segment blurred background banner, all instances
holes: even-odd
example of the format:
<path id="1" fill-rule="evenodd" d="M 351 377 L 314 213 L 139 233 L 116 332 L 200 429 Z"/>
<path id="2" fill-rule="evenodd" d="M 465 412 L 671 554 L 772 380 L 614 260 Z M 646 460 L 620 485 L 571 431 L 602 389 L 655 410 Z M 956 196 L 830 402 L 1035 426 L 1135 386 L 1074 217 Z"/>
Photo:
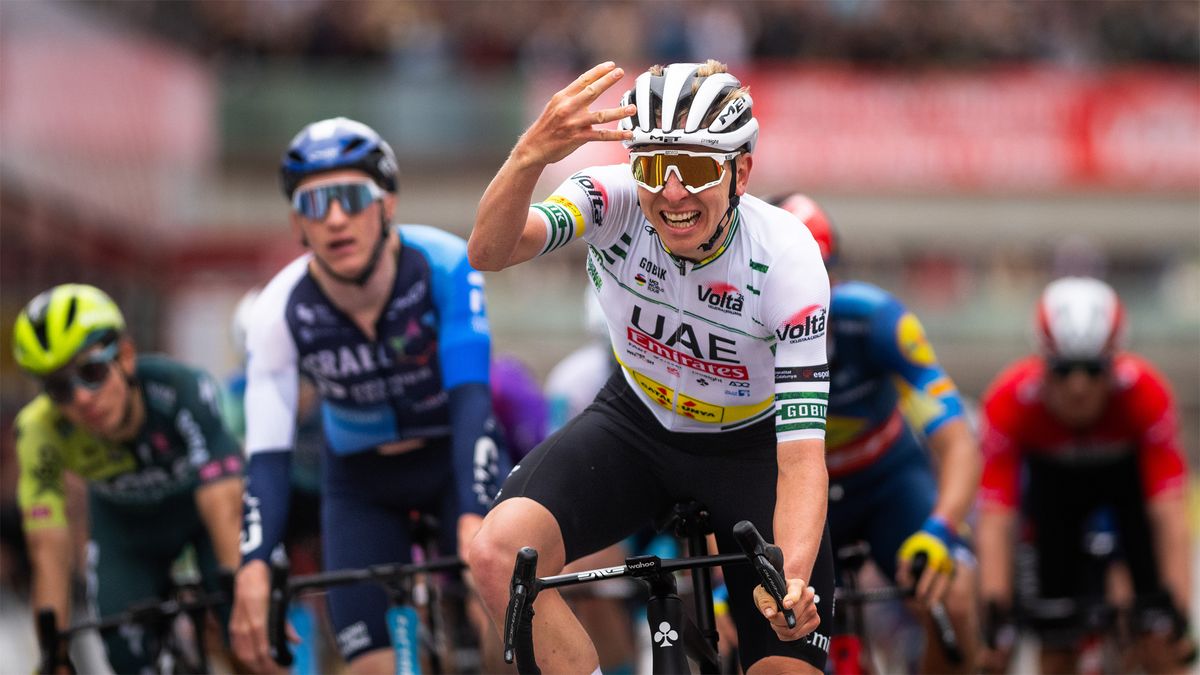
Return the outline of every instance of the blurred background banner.
<path id="1" fill-rule="evenodd" d="M 1090 71 L 1045 67 L 995 68 L 968 72 L 910 73 L 869 72 L 852 68 L 780 64 L 736 73 L 750 88 L 762 130 L 754 164 L 756 185 L 801 186 L 816 190 L 1012 191 L 1042 193 L 1081 188 L 1128 190 L 1190 190 L 1200 183 L 1200 97 L 1195 73 L 1148 67 Z M 592 145 L 573 157 L 586 163 L 619 163 L 627 160 L 619 145 Z M 529 109 L 534 113 L 561 84 L 560 79 L 532 83 Z M 601 99 L 604 106 L 617 106 L 621 92 L 609 92 Z M 558 166 L 556 174 L 564 178 L 571 169 Z"/>

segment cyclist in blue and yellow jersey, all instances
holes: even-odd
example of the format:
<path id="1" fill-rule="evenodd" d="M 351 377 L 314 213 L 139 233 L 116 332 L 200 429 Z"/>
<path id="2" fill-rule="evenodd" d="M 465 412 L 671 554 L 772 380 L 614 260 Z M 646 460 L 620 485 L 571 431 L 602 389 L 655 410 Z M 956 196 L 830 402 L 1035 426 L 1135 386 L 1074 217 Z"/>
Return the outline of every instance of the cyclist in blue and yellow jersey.
<path id="1" fill-rule="evenodd" d="M 33 569 L 32 608 L 53 608 L 61 629 L 69 622 L 72 550 L 68 519 L 83 514 L 67 514 L 64 471 L 85 478 L 88 488 L 88 600 L 93 612 L 106 617 L 125 610 L 133 603 L 165 598 L 171 587 L 171 566 L 189 544 L 193 546 L 204 583 L 211 591 L 220 589 L 219 569 L 231 572 L 238 563 L 238 531 L 240 524 L 243 462 L 239 446 L 223 424 L 219 407 L 219 385 L 207 374 L 160 355 L 138 355 L 119 307 L 102 290 L 83 284 L 61 284 L 37 296 L 20 313 L 13 328 L 14 357 L 19 367 L 39 380 L 44 391 L 18 413 L 15 426 L 19 471 L 18 496 Z M 116 673 L 133 673 L 152 666 L 149 631 L 124 630 L 104 634 L 107 657 Z"/>
<path id="2" fill-rule="evenodd" d="M 792 629 L 746 565 L 724 568 L 743 667 L 750 673 L 821 671 L 828 654 L 834 567 L 825 527 L 827 484 L 823 443 L 828 385 L 824 328 L 829 282 L 815 241 L 793 216 L 746 193 L 759 129 L 748 90 L 717 61 L 656 66 L 641 74 L 619 107 L 590 111 L 598 96 L 622 79 L 623 71 L 610 62 L 592 68 L 554 96 L 519 141 L 483 195 L 469 243 L 471 261 L 482 269 L 497 271 L 553 251 L 578 238 L 589 244 L 587 267 L 619 366 L 592 404 L 524 458 L 512 472 L 467 555 L 493 622 L 503 624 L 516 552 L 525 545 L 539 550 L 539 574 L 556 574 L 564 565 L 619 541 L 668 512 L 676 502 L 696 500 L 707 506 L 720 550 L 739 550 L 731 532 L 736 521 L 749 520 L 783 550 L 788 588 L 783 604 L 796 612 Z M 534 632 L 545 672 L 595 672 L 599 660 L 593 644 L 558 592 L 542 592 L 535 603 Z M 530 205 L 536 184 L 546 166 L 563 159 L 589 141 L 622 141 L 630 150 L 628 164 L 586 168 L 563 182 L 546 200 Z"/>
<path id="3" fill-rule="evenodd" d="M 255 302 L 247 337 L 246 446 L 248 458 L 242 568 L 238 571 L 231 634 L 236 652 L 256 670 L 272 670 L 266 633 L 269 557 L 280 541 L 286 522 L 300 377 L 307 376 L 317 384 L 325 442 L 321 474 L 322 566 L 334 570 L 411 560 L 410 516 L 413 511 L 434 514 L 441 523 L 440 554 L 451 555 L 475 535 L 506 466 L 493 419 L 488 377 L 490 345 L 481 274 L 469 267 L 464 240 L 430 226 L 390 224 L 397 204 L 397 162 L 391 147 L 369 126 L 341 117 L 311 123 L 295 136 L 283 156 L 280 168 L 283 192 L 291 205 L 292 232 L 310 251 L 288 265 L 268 283 Z M 338 645 L 352 672 L 394 672 L 386 621 L 387 595 L 380 587 L 362 584 L 331 589 L 327 599 Z"/>
<path id="4" fill-rule="evenodd" d="M 964 415 L 964 407 L 954 383 L 939 364 L 919 319 L 891 294 L 869 283 L 834 279 L 829 316 L 830 398 L 827 425 L 826 460 L 830 477 L 829 521 L 835 547 L 866 540 L 875 562 L 886 576 L 905 584 L 918 582 L 918 598 L 925 603 L 945 601 L 966 657 L 960 666 L 950 666 L 939 649 L 926 649 L 922 672 L 970 671 L 978 645 L 973 557 L 962 538 L 963 523 L 972 507 L 982 462 L 977 442 Z M 827 266 L 834 269 L 838 254 L 837 235 L 823 210 L 808 196 L 794 193 L 774 201 L 804 222 L 819 244 Z M 908 566 L 919 551 L 928 555 L 928 566 L 920 580 L 911 580 Z"/>

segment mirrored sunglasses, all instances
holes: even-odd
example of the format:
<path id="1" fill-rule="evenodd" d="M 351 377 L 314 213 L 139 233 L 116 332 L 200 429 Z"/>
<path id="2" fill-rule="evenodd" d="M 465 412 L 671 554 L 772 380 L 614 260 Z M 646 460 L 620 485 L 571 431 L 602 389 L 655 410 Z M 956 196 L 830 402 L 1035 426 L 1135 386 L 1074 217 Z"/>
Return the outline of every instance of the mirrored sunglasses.
<path id="1" fill-rule="evenodd" d="M 682 184 L 690 193 L 695 194 L 719 184 L 725 175 L 726 169 L 725 162 L 738 156 L 739 152 L 719 153 L 696 152 L 683 150 L 662 150 L 653 152 L 630 152 L 630 161 L 633 178 L 638 185 L 653 193 L 658 193 L 665 187 L 669 174 L 674 173 Z"/>
<path id="2" fill-rule="evenodd" d="M 374 182 L 365 181 L 361 182 L 328 184 L 298 190 L 293 194 L 292 206 L 296 212 L 308 219 L 320 221 L 326 218 L 331 204 L 336 201 L 345 215 L 352 216 L 361 212 L 385 194 Z"/>
<path id="3" fill-rule="evenodd" d="M 105 383 L 112 369 L 111 365 L 118 355 L 118 343 L 114 341 L 103 349 L 93 354 L 75 366 L 65 368 L 42 379 L 43 388 L 52 401 L 58 404 L 68 404 L 73 400 L 76 387 L 82 387 L 90 391 L 95 391 Z"/>

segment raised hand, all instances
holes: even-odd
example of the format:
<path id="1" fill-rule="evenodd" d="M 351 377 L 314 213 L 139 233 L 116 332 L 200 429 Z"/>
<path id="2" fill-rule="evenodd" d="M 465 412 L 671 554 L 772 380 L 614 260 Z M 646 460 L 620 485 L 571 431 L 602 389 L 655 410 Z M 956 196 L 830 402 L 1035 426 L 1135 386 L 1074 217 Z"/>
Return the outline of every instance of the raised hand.
<path id="1" fill-rule="evenodd" d="M 612 62 L 606 62 L 591 68 L 566 87 L 552 96 L 540 115 L 519 139 L 513 155 L 530 164 L 547 165 L 561 160 L 589 141 L 621 141 L 632 137 L 632 132 L 597 127 L 635 114 L 636 106 L 630 105 L 593 111 L 589 109 L 599 96 L 622 78 L 625 72 Z"/>

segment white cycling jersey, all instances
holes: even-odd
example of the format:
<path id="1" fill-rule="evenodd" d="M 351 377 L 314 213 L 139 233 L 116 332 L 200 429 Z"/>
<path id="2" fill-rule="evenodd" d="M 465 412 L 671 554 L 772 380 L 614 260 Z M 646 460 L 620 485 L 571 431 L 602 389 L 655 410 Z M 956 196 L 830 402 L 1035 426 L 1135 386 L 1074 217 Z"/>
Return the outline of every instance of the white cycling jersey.
<path id="1" fill-rule="evenodd" d="M 676 258 L 666 250 L 638 205 L 638 190 L 626 164 L 588 168 L 567 179 L 548 199 L 531 207 L 547 224 L 544 255 L 581 236 L 589 246 L 587 269 L 605 316 L 615 355 L 628 382 L 666 430 L 710 433 L 736 429 L 775 416 L 778 441 L 823 438 L 829 386 L 825 331 L 830 289 L 818 246 L 802 223 L 791 214 L 745 194 L 721 240 L 710 256 L 697 263 Z"/>

